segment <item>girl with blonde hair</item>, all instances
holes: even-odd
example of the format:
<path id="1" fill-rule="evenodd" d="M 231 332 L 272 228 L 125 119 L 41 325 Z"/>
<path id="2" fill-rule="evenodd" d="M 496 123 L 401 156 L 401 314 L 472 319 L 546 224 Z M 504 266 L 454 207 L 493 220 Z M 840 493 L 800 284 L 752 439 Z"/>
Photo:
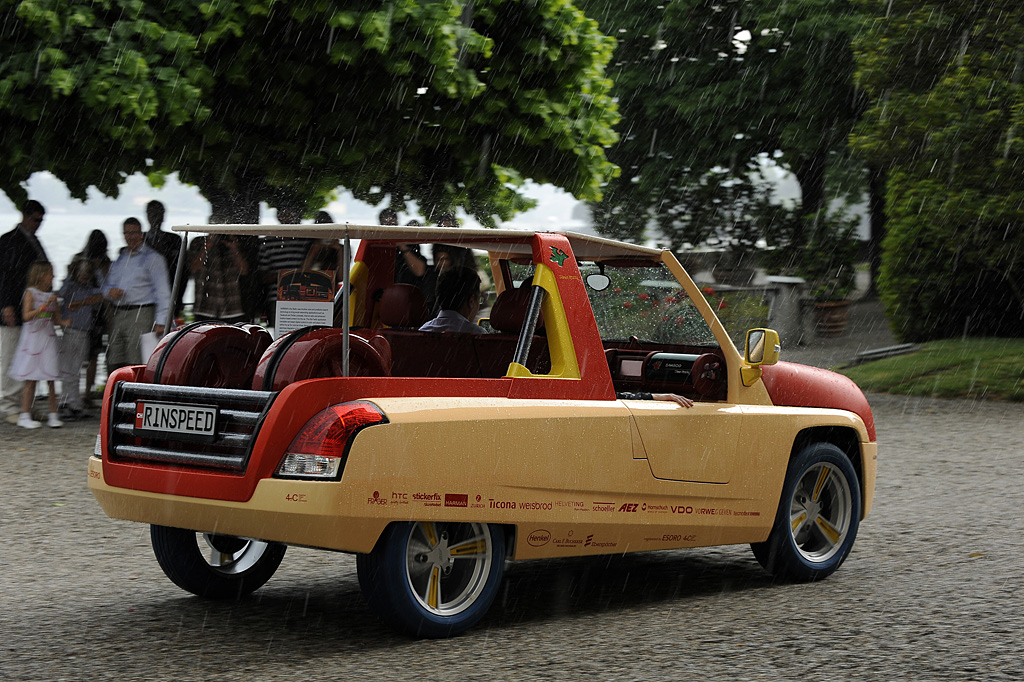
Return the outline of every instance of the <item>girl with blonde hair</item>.
<path id="1" fill-rule="evenodd" d="M 22 310 L 23 324 L 15 354 L 8 373 L 11 378 L 24 382 L 21 409 L 17 426 L 28 429 L 41 428 L 41 423 L 32 419 L 31 410 L 37 381 L 47 380 L 49 392 L 49 409 L 48 426 L 55 428 L 63 426 L 57 414 L 57 400 L 54 383 L 59 377 L 57 342 L 54 323 L 64 326 L 68 323 L 61 316 L 56 297 L 52 292 L 54 274 L 51 264 L 46 261 L 36 261 L 30 267 L 27 277 L 27 286 L 22 299 Z"/>

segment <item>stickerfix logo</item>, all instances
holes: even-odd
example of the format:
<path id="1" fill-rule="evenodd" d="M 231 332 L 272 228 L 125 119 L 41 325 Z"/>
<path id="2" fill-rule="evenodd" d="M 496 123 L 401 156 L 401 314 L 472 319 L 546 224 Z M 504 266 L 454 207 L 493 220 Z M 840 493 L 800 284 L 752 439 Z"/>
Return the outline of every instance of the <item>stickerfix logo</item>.
<path id="1" fill-rule="evenodd" d="M 638 512 L 639 503 L 624 503 L 619 507 L 618 512 Z"/>
<path id="2" fill-rule="evenodd" d="M 568 258 L 568 254 L 562 250 L 556 247 L 548 247 L 551 249 L 552 253 L 550 261 L 556 263 L 560 267 L 564 266 L 564 261 Z"/>
<path id="3" fill-rule="evenodd" d="M 463 508 L 468 507 L 468 494 L 445 494 L 444 499 L 444 507 L 459 507 Z"/>

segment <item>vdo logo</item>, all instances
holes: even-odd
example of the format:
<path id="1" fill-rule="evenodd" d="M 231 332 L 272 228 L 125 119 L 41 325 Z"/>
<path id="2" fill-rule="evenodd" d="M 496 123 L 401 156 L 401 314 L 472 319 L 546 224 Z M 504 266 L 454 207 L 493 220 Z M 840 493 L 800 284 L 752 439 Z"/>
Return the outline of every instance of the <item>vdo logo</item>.
<path id="1" fill-rule="evenodd" d="M 549 531 L 544 529 L 539 529 L 531 532 L 527 538 L 528 544 L 535 547 L 540 547 L 545 545 L 550 541 L 551 535 Z"/>

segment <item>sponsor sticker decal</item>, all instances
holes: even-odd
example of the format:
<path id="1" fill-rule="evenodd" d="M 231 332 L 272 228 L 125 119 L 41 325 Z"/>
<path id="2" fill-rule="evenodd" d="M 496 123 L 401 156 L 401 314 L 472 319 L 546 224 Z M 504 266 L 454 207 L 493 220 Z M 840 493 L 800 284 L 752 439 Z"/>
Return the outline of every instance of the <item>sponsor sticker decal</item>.
<path id="1" fill-rule="evenodd" d="M 468 494 L 450 494 L 446 493 L 444 497 L 444 507 L 453 507 L 464 508 L 468 507 Z"/>
<path id="2" fill-rule="evenodd" d="M 527 540 L 528 544 L 534 547 L 540 547 L 545 545 L 551 540 L 551 535 L 549 531 L 545 529 L 538 529 L 529 533 Z"/>

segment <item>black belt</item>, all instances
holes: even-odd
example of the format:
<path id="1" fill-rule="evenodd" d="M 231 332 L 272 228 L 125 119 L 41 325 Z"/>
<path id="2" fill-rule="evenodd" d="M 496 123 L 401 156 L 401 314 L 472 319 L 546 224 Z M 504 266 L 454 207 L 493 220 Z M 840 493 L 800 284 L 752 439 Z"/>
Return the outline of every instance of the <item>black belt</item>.
<path id="1" fill-rule="evenodd" d="M 129 311 L 156 306 L 152 302 L 150 304 L 126 305 L 121 306 L 117 306 L 116 309 L 118 312 L 125 311 Z"/>

